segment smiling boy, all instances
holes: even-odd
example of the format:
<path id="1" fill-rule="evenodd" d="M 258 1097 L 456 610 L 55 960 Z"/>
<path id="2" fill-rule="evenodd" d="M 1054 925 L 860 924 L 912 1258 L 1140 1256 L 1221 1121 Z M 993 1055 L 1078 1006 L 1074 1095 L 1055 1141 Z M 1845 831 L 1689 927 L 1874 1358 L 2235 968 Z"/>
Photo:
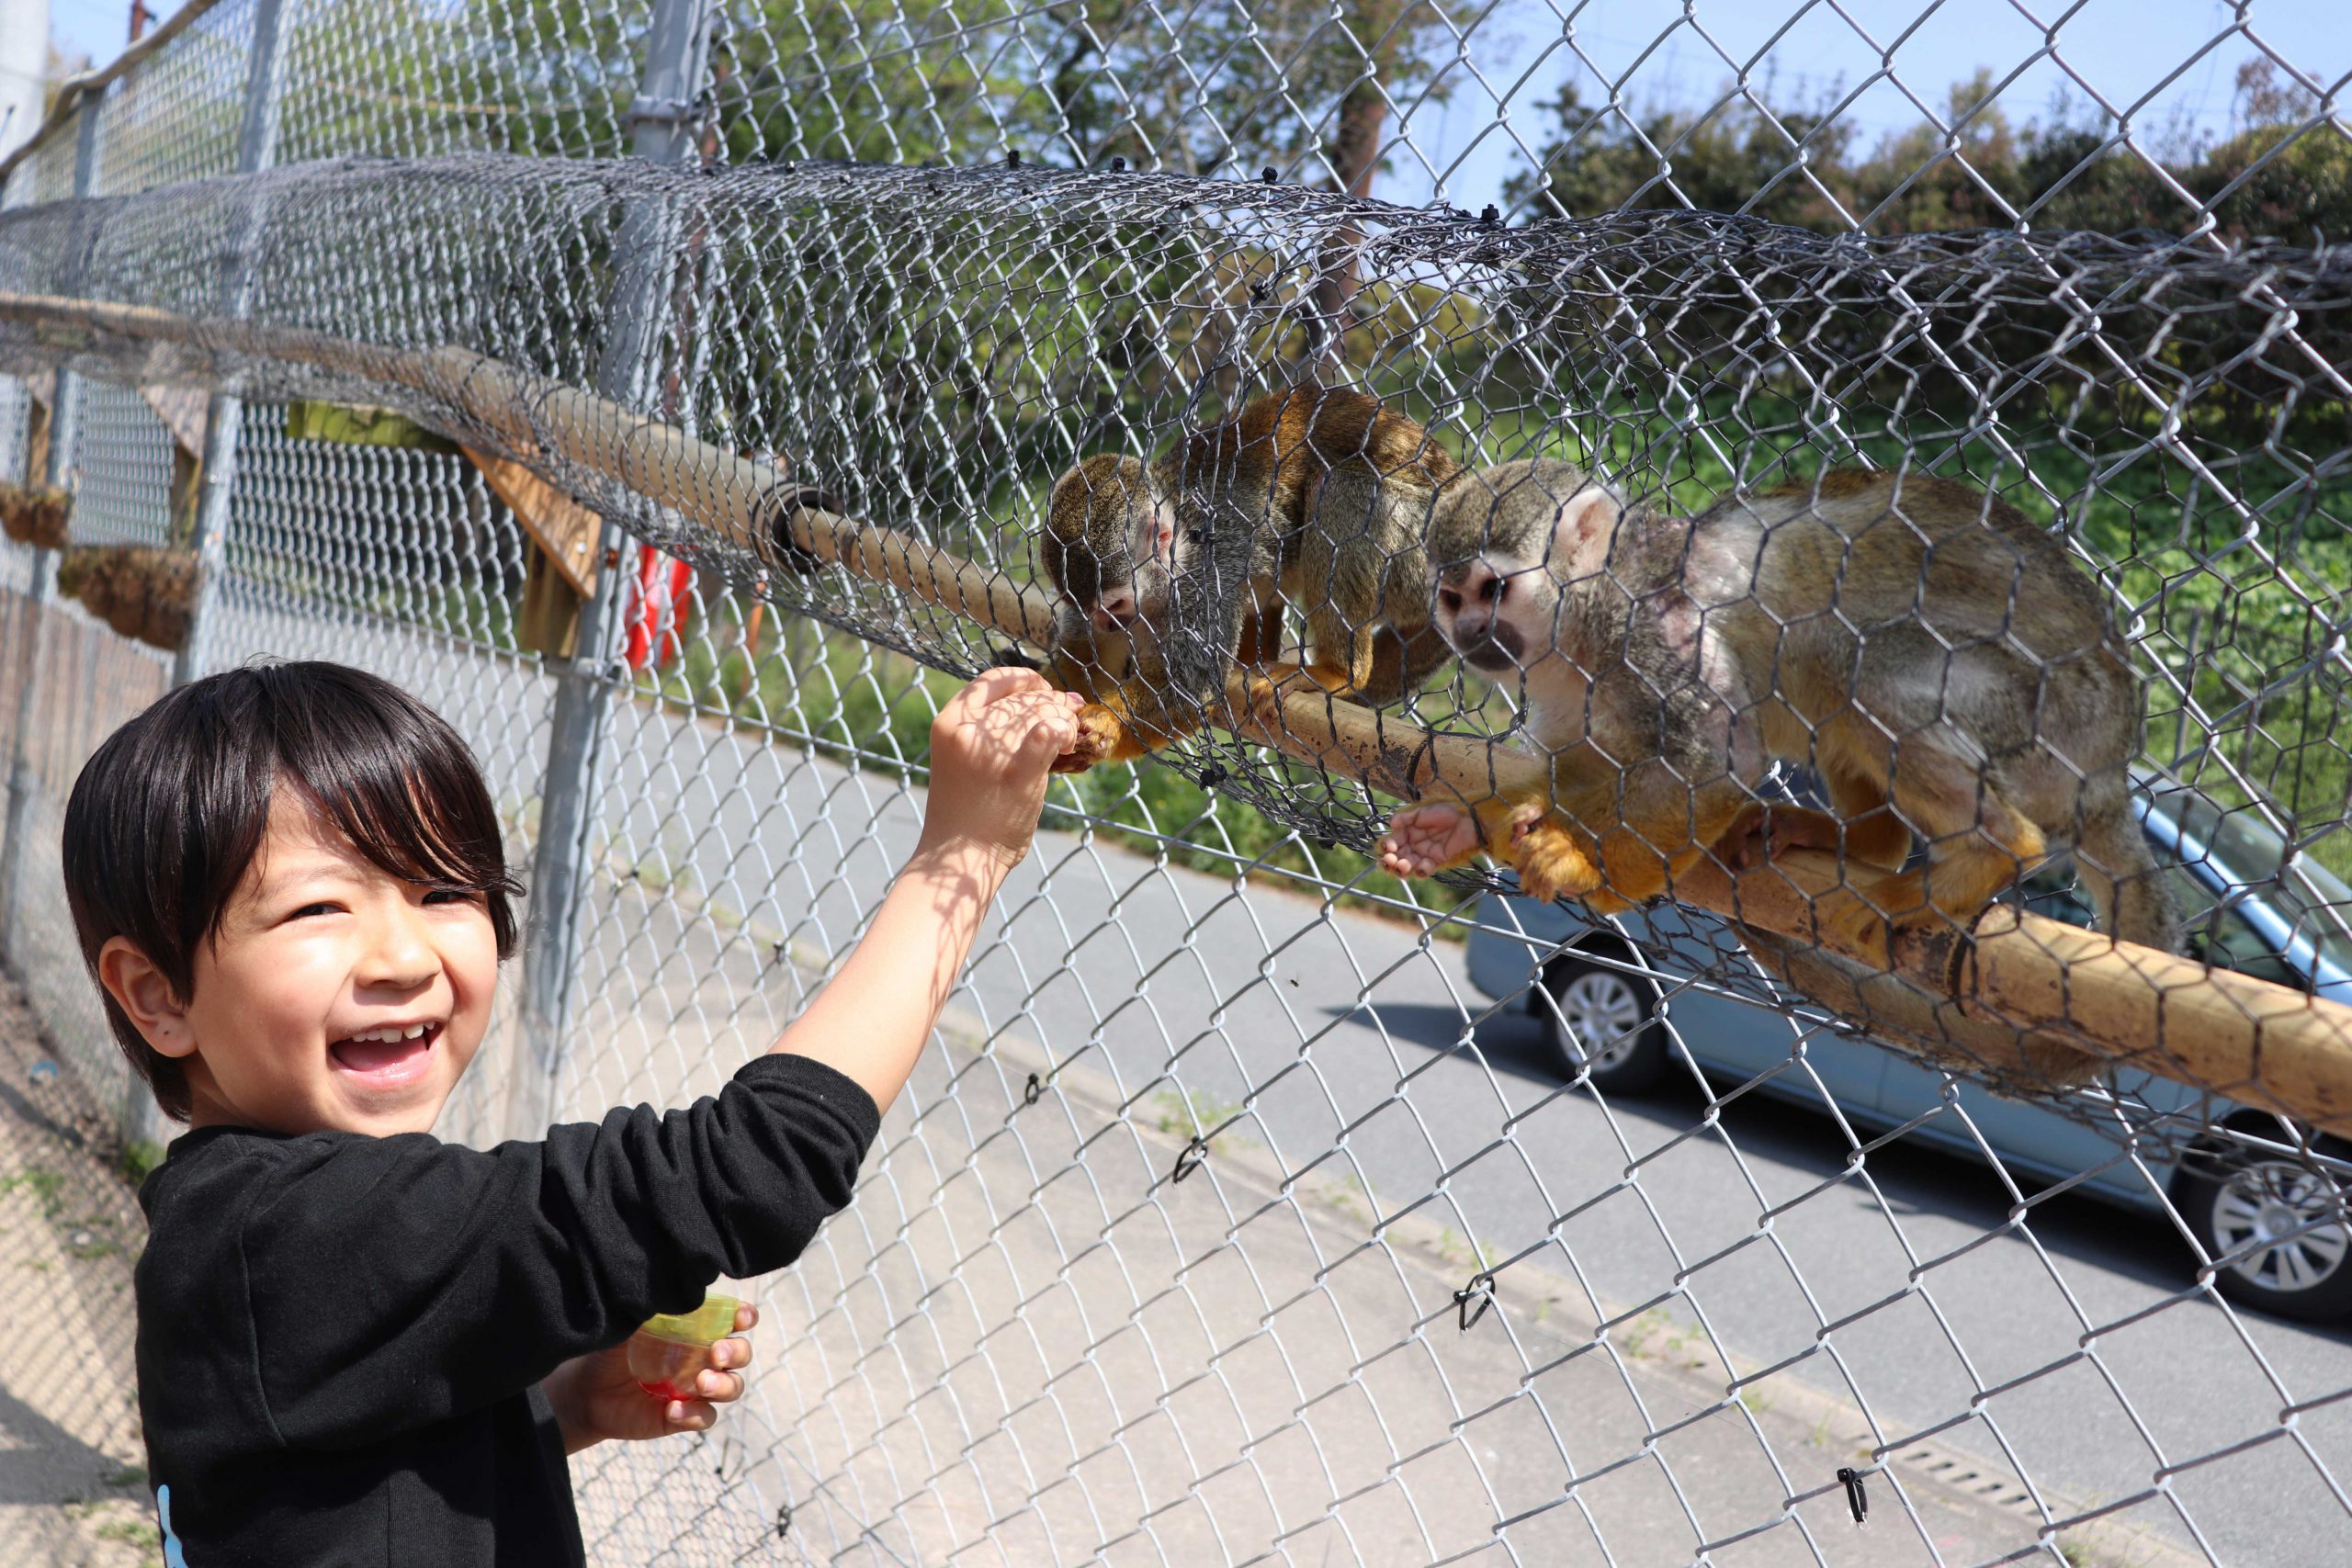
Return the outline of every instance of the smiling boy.
<path id="1" fill-rule="evenodd" d="M 1028 850 L 1050 766 L 1074 738 L 1077 702 L 1024 671 L 990 671 L 947 703 L 933 729 L 933 789 L 921 840 L 854 952 L 765 1055 L 745 1065 L 718 1096 L 665 1114 L 642 1106 L 483 1152 L 436 1141 L 427 1133 L 479 1047 L 515 928 L 496 815 L 471 756 L 444 721 L 386 682 L 329 663 L 292 663 L 231 671 L 173 692 L 107 740 L 77 780 L 63 829 L 66 884 L 79 938 L 121 1048 L 166 1112 L 191 1124 L 141 1190 L 152 1234 L 136 1275 L 141 1407 L 171 1565 L 582 1563 L 565 1456 L 594 1442 L 704 1428 L 741 1389 L 747 1342 L 725 1339 L 692 1400 L 656 1401 L 628 1378 L 621 1347 L 644 1317 L 693 1307 L 711 1280 L 784 1268 L 848 1199 L 880 1116 L 904 1084 L 1002 878 Z"/>

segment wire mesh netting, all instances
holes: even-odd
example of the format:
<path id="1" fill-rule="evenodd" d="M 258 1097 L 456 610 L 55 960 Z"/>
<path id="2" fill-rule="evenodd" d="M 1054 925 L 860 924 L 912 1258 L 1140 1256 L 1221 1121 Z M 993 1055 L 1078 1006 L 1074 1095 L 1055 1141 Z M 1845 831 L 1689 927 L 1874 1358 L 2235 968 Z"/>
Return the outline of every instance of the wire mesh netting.
<path id="1" fill-rule="evenodd" d="M 14 751 L 6 950 L 60 1056 L 143 1136 L 56 896 L 56 817 L 82 758 L 177 674 L 258 657 L 334 657 L 391 674 L 452 718 L 479 754 L 536 897 L 504 1021 L 443 1128 L 469 1141 L 713 1089 L 822 983 L 914 841 L 929 724 L 958 676 L 1017 657 L 1091 694 L 1093 767 L 1069 777 L 846 1213 L 774 1280 L 752 1393 L 713 1437 L 582 1457 L 580 1504 L 600 1562 L 870 1561 L 2332 1562 L 2347 1522 L 2344 1015 L 2352 989 L 2346 717 L 2346 260 L 2313 239 L 2346 138 L 2326 79 L 2246 26 L 2191 41 L 2138 89 L 2040 27 L 1946 105 L 1913 78 L 1924 21 L 1835 20 L 1877 51 L 1859 86 L 1773 80 L 1834 22 L 1685 15 L 1641 42 L 1589 16 L 1351 6 L 1184 13 L 1124 6 L 378 9 L 233 0 L 79 100 L 7 174 L 0 263 L 0 480 L 72 491 L 67 547 L 6 547 Z M 2183 59 L 2238 73 L 2230 134 L 2138 137 Z M 2054 82 L 2075 96 L 2030 128 L 2001 110 Z M 1551 130 L 1501 111 L 1549 71 Z"/>

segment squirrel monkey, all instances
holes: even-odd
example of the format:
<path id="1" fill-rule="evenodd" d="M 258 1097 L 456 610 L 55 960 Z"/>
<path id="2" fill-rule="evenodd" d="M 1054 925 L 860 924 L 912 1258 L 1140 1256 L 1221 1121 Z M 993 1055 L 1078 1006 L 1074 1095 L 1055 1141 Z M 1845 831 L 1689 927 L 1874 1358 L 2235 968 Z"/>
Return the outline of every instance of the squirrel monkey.
<path id="1" fill-rule="evenodd" d="M 1440 499 L 1430 542 L 1441 572 L 1436 623 L 1473 668 L 1523 682 L 1527 733 L 1553 757 L 1551 797 L 1464 807 L 1436 801 L 1400 811 L 1380 845 L 1384 865 L 1417 876 L 1471 859 L 1484 844 L 1510 854 L 1529 894 L 1584 896 L 1603 913 L 1645 902 L 1711 850 L 1736 865 L 1788 846 L 1841 851 L 1850 896 L 1821 900 L 1815 918 L 1866 953 L 1893 927 L 1970 923 L 1993 898 L 2052 852 L 2072 848 L 2106 931 L 2167 952 L 2178 947 L 2178 916 L 2128 802 L 2128 764 L 2138 750 L 2143 694 L 2095 583 L 2052 538 L 2001 501 L 1957 482 L 1917 474 L 1833 470 L 1815 482 L 1728 498 L 1690 521 L 1634 505 L 1569 463 L 1537 459 L 1507 464 L 1457 479 Z M 1774 759 L 1810 766 L 1821 778 L 1837 812 L 1758 805 L 1755 788 Z M 1928 841 L 1926 865 L 1906 871 L 1915 830 Z"/>
<path id="2" fill-rule="evenodd" d="M 1311 662 L 1268 669 L 1277 694 L 1303 682 L 1375 705 L 1398 700 L 1451 657 L 1430 620 L 1433 579 L 1423 538 L 1437 489 L 1462 470 L 1419 424 L 1357 391 L 1301 387 L 1253 399 L 1230 423 L 1189 434 L 1150 464 L 1110 454 L 1089 457 L 1057 480 L 1049 498 L 1041 559 L 1059 598 L 1049 678 L 1095 700 L 1081 712 L 1077 763 L 1136 759 L 1189 733 L 1221 701 L 1232 666 L 1270 664 L 1281 649 L 1283 594 L 1305 610 Z"/>

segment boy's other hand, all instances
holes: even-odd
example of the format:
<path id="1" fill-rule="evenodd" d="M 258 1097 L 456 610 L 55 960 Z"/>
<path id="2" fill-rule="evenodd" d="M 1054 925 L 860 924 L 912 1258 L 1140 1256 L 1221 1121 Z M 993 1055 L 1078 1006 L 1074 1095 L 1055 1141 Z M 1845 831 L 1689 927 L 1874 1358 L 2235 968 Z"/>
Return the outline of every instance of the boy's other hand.
<path id="1" fill-rule="evenodd" d="M 965 846 L 985 851 L 1000 872 L 1008 871 L 1027 854 L 1054 764 L 1075 742 L 1083 696 L 1056 690 L 1037 672 L 1017 667 L 988 670 L 949 700 L 932 728 L 932 780 L 919 853 Z"/>
<path id="2" fill-rule="evenodd" d="M 740 1371 L 752 1357 L 749 1339 L 730 1337 L 713 1343 L 713 1366 L 697 1374 L 698 1399 L 662 1401 L 647 1393 L 629 1372 L 627 1353 L 628 1342 L 565 1362 L 541 1382 L 562 1433 L 568 1455 L 605 1439 L 640 1440 L 708 1429 L 718 1418 L 717 1405 L 741 1399 L 746 1382 Z M 739 1307 L 733 1326 L 736 1335 L 747 1333 L 758 1321 L 758 1310 L 747 1303 Z"/>

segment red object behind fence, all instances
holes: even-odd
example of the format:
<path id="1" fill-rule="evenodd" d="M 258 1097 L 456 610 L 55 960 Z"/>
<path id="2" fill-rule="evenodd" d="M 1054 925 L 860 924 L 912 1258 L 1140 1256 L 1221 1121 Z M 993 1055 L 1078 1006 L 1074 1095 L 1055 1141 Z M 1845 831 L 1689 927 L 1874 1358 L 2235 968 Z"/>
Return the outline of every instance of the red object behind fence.
<path id="1" fill-rule="evenodd" d="M 680 626 L 694 575 L 687 562 L 667 558 L 649 545 L 641 548 L 632 613 L 628 616 L 628 630 L 625 656 L 631 672 L 643 671 L 650 658 L 659 668 L 680 656 Z"/>

